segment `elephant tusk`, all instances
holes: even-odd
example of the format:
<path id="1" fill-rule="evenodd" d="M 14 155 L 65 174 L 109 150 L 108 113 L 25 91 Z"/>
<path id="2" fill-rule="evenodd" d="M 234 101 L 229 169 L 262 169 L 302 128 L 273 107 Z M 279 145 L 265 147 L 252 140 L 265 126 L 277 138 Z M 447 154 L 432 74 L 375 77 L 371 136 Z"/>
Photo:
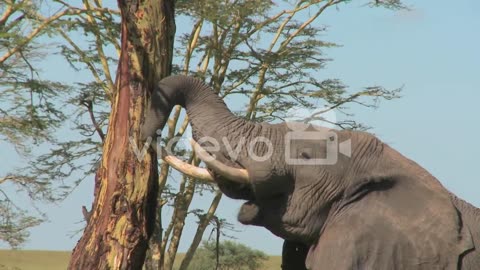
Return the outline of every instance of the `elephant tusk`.
<path id="1" fill-rule="evenodd" d="M 208 170 L 204 168 L 200 168 L 193 165 L 187 163 L 181 160 L 174 156 L 170 155 L 166 155 L 161 158 L 172 167 L 178 171 L 179 171 L 193 178 L 198 179 L 205 181 L 214 181 L 213 177 Z"/>
<path id="2" fill-rule="evenodd" d="M 232 181 L 239 183 L 248 183 L 250 182 L 249 178 L 248 171 L 244 169 L 240 169 L 228 166 L 224 164 L 217 160 L 201 147 L 197 142 L 192 139 L 191 143 L 194 150 L 199 159 L 203 161 L 208 167 L 222 176 Z"/>
<path id="3" fill-rule="evenodd" d="M 214 178 L 208 170 L 204 168 L 200 168 L 185 162 L 174 156 L 166 154 L 166 150 L 162 148 L 160 153 L 162 160 L 178 171 L 187 175 L 190 177 L 201 180 L 213 182 Z M 151 147 L 158 153 L 155 147 Z"/>

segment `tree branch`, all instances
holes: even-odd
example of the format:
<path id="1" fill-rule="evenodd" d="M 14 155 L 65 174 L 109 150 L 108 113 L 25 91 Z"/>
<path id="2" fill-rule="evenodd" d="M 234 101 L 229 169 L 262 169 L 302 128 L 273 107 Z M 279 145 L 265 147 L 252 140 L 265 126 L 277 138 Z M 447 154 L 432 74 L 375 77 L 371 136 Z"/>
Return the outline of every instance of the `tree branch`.
<path id="1" fill-rule="evenodd" d="M 97 50 L 103 69 L 105 75 L 105 79 L 107 83 L 109 90 L 107 93 L 111 94 L 115 87 L 110 71 L 108 61 L 104 52 L 103 48 L 103 44 L 102 37 L 100 33 L 97 21 L 96 21 L 90 13 L 87 13 L 87 20 L 92 26 L 92 31 L 95 36 L 95 42 Z M 88 0 L 83 0 L 84 5 L 86 9 L 87 10 L 92 11 L 92 8 L 89 3 Z"/>
<path id="2" fill-rule="evenodd" d="M 82 206 L 82 213 L 86 222 L 88 223 L 90 219 L 92 213 L 90 212 L 92 211 L 88 211 L 86 207 L 87 206 Z"/>
<path id="3" fill-rule="evenodd" d="M 190 263 L 193 258 L 193 256 L 199 245 L 202 239 L 204 233 L 207 227 L 214 216 L 214 215 L 222 197 L 222 191 L 217 190 L 209 208 L 208 212 L 201 218 L 192 242 L 181 263 L 179 270 L 187 270 Z"/>
<path id="4" fill-rule="evenodd" d="M 285 40 L 281 43 L 281 47 L 282 49 L 286 47 L 291 41 L 309 25 L 317 18 L 329 7 L 333 5 L 337 4 L 342 1 L 329 0 L 326 4 L 321 7 L 317 13 L 312 16 L 306 21 L 293 33 Z"/>
<path id="5" fill-rule="evenodd" d="M 93 101 L 91 100 L 82 100 L 81 103 L 83 105 L 87 108 L 89 115 L 91 121 L 94 127 L 102 142 L 106 141 L 105 140 L 105 135 L 97 121 L 96 121 L 93 109 Z"/>
<path id="6" fill-rule="evenodd" d="M 196 184 L 193 179 L 189 179 L 188 185 L 187 185 L 183 194 L 179 196 L 179 200 L 175 204 L 175 211 L 176 215 L 173 216 L 172 220 L 174 223 L 172 234 L 168 250 L 168 254 L 165 258 L 164 267 L 163 269 L 172 269 L 173 263 L 176 255 L 183 230 L 185 225 L 185 221 L 188 214 L 188 209 L 193 198 Z"/>
<path id="7" fill-rule="evenodd" d="M 45 29 L 48 25 L 64 16 L 69 15 L 77 15 L 86 12 L 82 10 L 78 10 L 66 9 L 54 15 L 45 19 L 42 24 L 41 24 L 29 34 L 27 36 L 23 41 L 18 43 L 14 48 L 12 48 L 5 53 L 1 58 L 0 56 L 0 64 L 1 64 L 14 54 L 18 52 L 20 50 L 34 38 Z"/>
<path id="8" fill-rule="evenodd" d="M 9 175 L 2 178 L 0 178 L 0 185 L 5 182 L 9 180 L 12 180 L 13 178 L 13 177 Z"/>
<path id="9" fill-rule="evenodd" d="M 2 15 L 0 19 L 0 26 L 4 26 L 6 22 L 13 13 L 13 7 L 10 3 L 10 5 L 7 5 L 7 6 L 4 13 Z"/>

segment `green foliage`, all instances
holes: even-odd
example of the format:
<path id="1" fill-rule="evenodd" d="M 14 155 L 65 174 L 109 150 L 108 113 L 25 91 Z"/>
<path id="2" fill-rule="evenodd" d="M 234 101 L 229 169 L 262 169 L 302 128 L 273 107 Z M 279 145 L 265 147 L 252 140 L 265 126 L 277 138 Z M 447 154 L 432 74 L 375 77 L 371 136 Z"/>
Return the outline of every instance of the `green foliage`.
<path id="1" fill-rule="evenodd" d="M 49 51 L 50 47 L 46 44 L 41 44 L 33 40 L 28 41 L 33 29 L 38 28 L 41 24 L 41 19 L 37 14 L 40 3 L 36 1 L 21 1 L 12 6 L 8 1 L 0 1 L 3 13 L 0 23 L 0 107 L 0 136 L 15 145 L 20 152 L 24 154 L 28 153 L 32 142 L 36 145 L 42 142 L 52 140 L 51 132 L 60 126 L 62 122 L 66 117 L 59 104 L 63 101 L 62 98 L 68 93 L 69 87 L 61 82 L 43 79 L 38 75 L 41 71 L 37 65 Z M 19 48 L 17 52 L 9 56 L 7 54 L 15 48 Z M 40 31 L 39 36 L 46 31 Z"/>
<path id="2" fill-rule="evenodd" d="M 27 239 L 29 235 L 28 228 L 36 226 L 42 222 L 42 219 L 34 217 L 30 215 L 24 211 L 16 208 L 5 194 L 5 199 L 0 200 L 0 239 L 6 242 L 13 248 L 19 248 Z"/>
<path id="3" fill-rule="evenodd" d="M 186 62 L 198 61 L 197 67 L 201 67 L 209 58 L 208 68 L 204 70 L 197 68 L 197 75 L 211 78 L 210 83 L 221 96 L 245 97 L 249 100 L 240 114 L 252 120 L 272 122 L 285 119 L 287 110 L 294 108 L 312 109 L 320 103 L 328 108 L 344 108 L 343 104 L 357 102 L 370 107 L 376 106 L 378 98 L 389 99 L 397 97 L 399 89 L 388 90 L 380 86 L 370 86 L 361 91 L 362 94 L 355 94 L 337 78 L 323 78 L 321 71 L 331 59 L 325 56 L 325 50 L 339 45 L 319 38 L 327 31 L 327 27 L 314 22 L 327 8 L 334 7 L 347 1 L 281 1 L 277 2 L 256 0 L 258 1 L 187 1 L 177 1 L 178 13 L 194 21 L 194 25 L 200 25 L 200 34 L 194 50 L 186 50 L 191 42 L 191 34 L 188 33 L 180 37 L 181 46 L 177 48 L 178 54 L 190 59 Z M 335 123 L 342 128 L 359 128 L 360 124 L 350 121 Z M 185 72 L 190 71 L 192 67 L 179 65 L 176 69 Z M 365 102 L 359 102 L 362 97 L 373 97 Z"/>
<path id="4" fill-rule="evenodd" d="M 218 248 L 219 261 L 218 268 L 216 268 L 217 262 L 217 247 L 215 241 L 205 241 L 195 254 L 188 270 L 210 270 L 214 269 L 225 270 L 252 270 L 261 269 L 262 265 L 268 260 L 268 256 L 264 253 L 260 251 L 252 249 L 242 244 L 231 241 L 224 241 L 219 243 Z"/>
<path id="5" fill-rule="evenodd" d="M 109 106 L 109 87 L 113 85 L 108 64 L 115 64 L 114 54 L 106 55 L 103 51 L 105 47 L 114 47 L 118 41 L 118 14 L 98 5 L 78 7 L 72 6 L 62 1 L 51 1 L 21 0 L 23 1 L 0 0 L 0 139 L 15 147 L 23 162 L 21 168 L 11 168 L 7 171 L 1 171 L 0 180 L 0 241 L 4 241 L 17 248 L 28 236 L 28 229 L 39 224 L 45 217 L 40 209 L 24 200 L 51 202 L 62 200 L 84 177 L 92 175 L 100 158 L 102 135 L 106 129 Z M 87 70 L 91 72 L 91 82 L 82 82 L 66 81 L 64 77 L 48 75 L 44 62 L 47 58 L 49 62 L 58 62 L 57 70 L 62 65 L 68 69 L 69 65 L 76 71 Z"/>

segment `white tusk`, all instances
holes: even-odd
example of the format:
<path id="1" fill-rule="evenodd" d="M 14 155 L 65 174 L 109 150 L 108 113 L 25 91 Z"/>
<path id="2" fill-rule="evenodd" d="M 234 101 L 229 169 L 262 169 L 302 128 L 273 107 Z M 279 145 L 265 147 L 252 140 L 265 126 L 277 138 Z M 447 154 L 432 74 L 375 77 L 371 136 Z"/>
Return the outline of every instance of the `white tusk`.
<path id="1" fill-rule="evenodd" d="M 205 181 L 214 181 L 213 177 L 208 170 L 204 168 L 200 168 L 193 165 L 187 163 L 181 160 L 174 156 L 168 155 L 165 156 L 161 158 L 172 167 L 178 171 L 179 171 L 193 178 L 198 179 Z"/>
<path id="2" fill-rule="evenodd" d="M 167 155 L 166 150 L 162 148 L 160 152 L 162 160 L 178 171 L 187 175 L 193 178 L 205 181 L 214 181 L 214 179 L 210 172 L 204 168 L 200 168 L 185 162 L 176 157 L 172 155 Z M 156 147 L 151 147 L 155 150 L 156 150 Z"/>
<path id="3" fill-rule="evenodd" d="M 194 150 L 199 159 L 203 161 L 208 167 L 222 176 L 232 181 L 239 183 L 249 183 L 249 177 L 247 169 L 240 169 L 228 166 L 215 159 L 196 142 L 192 138 L 191 143 Z"/>

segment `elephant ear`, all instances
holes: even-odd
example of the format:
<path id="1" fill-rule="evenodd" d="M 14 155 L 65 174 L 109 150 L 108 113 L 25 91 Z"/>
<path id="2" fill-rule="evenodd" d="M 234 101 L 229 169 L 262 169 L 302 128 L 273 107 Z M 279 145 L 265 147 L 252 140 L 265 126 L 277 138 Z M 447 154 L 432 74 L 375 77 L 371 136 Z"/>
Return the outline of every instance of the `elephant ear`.
<path id="1" fill-rule="evenodd" d="M 456 209 L 451 200 L 450 194 L 434 179 L 411 179 L 401 176 L 366 181 L 350 192 L 343 205 L 339 209 L 327 222 L 317 243 L 310 248 L 306 262 L 308 269 L 413 269 L 458 269 L 462 254 L 475 247 L 468 227 L 464 226 L 460 212 Z M 343 254 L 340 258 L 334 254 Z"/>

